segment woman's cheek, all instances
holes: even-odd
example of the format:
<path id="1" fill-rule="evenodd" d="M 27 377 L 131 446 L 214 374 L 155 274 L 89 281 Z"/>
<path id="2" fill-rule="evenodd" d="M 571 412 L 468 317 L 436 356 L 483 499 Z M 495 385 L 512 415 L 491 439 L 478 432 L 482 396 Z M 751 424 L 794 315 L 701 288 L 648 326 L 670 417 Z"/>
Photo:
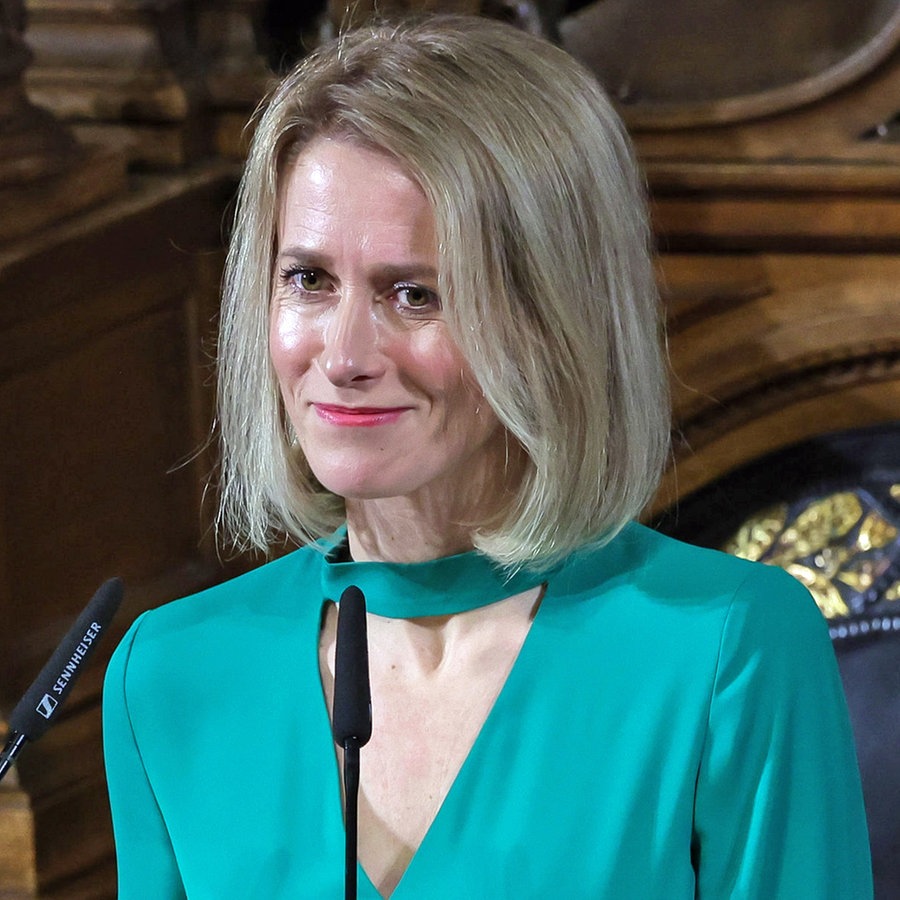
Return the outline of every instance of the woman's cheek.
<path id="1" fill-rule="evenodd" d="M 277 306 L 273 312 L 270 323 L 269 348 L 273 364 L 280 377 L 298 369 L 305 369 L 309 364 L 315 341 L 314 332 L 308 316 L 304 316 L 297 310 L 288 306 Z"/>

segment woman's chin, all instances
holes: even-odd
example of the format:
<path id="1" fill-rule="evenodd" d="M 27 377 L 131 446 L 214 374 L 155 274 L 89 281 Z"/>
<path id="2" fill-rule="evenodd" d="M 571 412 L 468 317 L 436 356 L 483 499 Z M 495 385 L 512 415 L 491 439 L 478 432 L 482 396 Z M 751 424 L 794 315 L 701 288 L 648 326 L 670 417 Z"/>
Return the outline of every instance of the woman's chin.
<path id="1" fill-rule="evenodd" d="M 360 471 L 336 473 L 332 472 L 316 473 L 317 480 L 330 492 L 349 501 L 366 501 L 393 498 L 411 493 L 416 487 L 400 480 L 389 478 L 383 470 L 377 471 Z"/>

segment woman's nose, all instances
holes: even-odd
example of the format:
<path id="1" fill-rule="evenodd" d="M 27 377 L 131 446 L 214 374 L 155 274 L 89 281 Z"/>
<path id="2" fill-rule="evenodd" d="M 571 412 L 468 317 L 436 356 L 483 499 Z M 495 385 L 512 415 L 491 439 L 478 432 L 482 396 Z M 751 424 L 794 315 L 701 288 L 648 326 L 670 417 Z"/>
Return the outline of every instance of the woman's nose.
<path id="1" fill-rule="evenodd" d="M 347 290 L 333 309 L 326 325 L 320 362 L 323 372 L 332 383 L 340 385 L 363 379 L 377 377 L 383 367 L 381 358 L 377 314 L 371 299 L 352 290 Z"/>

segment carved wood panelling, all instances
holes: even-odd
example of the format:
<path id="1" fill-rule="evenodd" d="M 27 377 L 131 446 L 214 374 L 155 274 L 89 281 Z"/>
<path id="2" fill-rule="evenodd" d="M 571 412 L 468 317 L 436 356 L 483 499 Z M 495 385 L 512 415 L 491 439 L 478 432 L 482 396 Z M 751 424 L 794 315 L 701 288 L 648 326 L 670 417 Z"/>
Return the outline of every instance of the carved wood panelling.
<path id="1" fill-rule="evenodd" d="M 124 161 L 115 150 L 79 144 L 67 128 L 46 111 L 35 106 L 26 95 L 24 80 L 33 55 L 23 40 L 24 8 L 20 0 L 7 0 L 0 14 L 0 211 L 0 243 L 25 235 L 113 196 L 124 188 Z"/>
<path id="2" fill-rule="evenodd" d="M 68 121 L 83 140 L 121 146 L 133 163 L 150 168 L 177 168 L 213 153 L 235 159 L 242 153 L 242 126 L 264 92 L 270 73 L 258 50 L 255 29 L 262 5 L 259 0 L 82 0 L 27 0 L 29 22 L 26 37 L 36 57 L 26 76 L 31 99 Z"/>
<path id="3" fill-rule="evenodd" d="M 674 467 L 668 474 L 656 504 L 658 510 L 758 456 L 816 434 L 897 419 L 900 402 L 900 259 L 897 255 L 811 254 L 710 255 L 666 254 L 661 259 L 661 278 L 671 318 L 669 345 L 675 426 Z"/>
<path id="4" fill-rule="evenodd" d="M 758 456 L 818 434 L 897 419 L 900 385 L 900 148 L 896 126 L 900 100 L 900 54 L 896 52 L 835 93 L 774 116 L 717 126 L 671 128 L 635 126 L 634 138 L 650 182 L 655 229 L 661 250 L 660 271 L 669 315 L 675 431 L 673 462 L 654 507 L 658 510 Z"/>
<path id="5" fill-rule="evenodd" d="M 38 671 L 77 612 L 104 578 L 120 574 L 126 584 L 126 601 L 95 660 L 74 689 L 58 725 L 21 755 L 17 768 L 33 809 L 38 879 L 41 897 L 114 897 L 114 855 L 103 776 L 100 737 L 100 692 L 104 666 L 117 638 L 140 611 L 220 579 L 224 573 L 211 546 L 208 519 L 201 514 L 201 495 L 211 459 L 200 452 L 210 425 L 209 393 L 210 361 L 204 351 L 212 337 L 222 259 L 220 224 L 234 181 L 230 167 L 210 166 L 179 178 L 145 179 L 127 197 L 30 239 L 0 247 L 0 430 L 5 436 L 0 467 L 0 505 L 4 543 L 0 611 L 3 620 L 0 707 L 8 710 Z"/>
<path id="6" fill-rule="evenodd" d="M 889 56 L 900 38 L 900 7 L 895 0 L 813 0 L 785 4 L 782 0 L 715 0 L 598 0 L 580 4 L 576 13 L 562 18 L 560 28 L 564 45 L 594 71 L 620 105 L 631 129 L 681 129 L 760 118 L 815 102 L 865 78 Z"/>
<path id="7" fill-rule="evenodd" d="M 701 247 L 742 249 L 751 248 L 851 251 L 900 248 L 900 47 L 900 8 L 893 0 L 884 6 L 883 21 L 887 23 L 878 56 L 868 68 L 812 102 L 809 97 L 799 96 L 795 108 L 749 121 L 691 127 L 666 127 L 637 117 L 631 124 L 635 142 L 653 190 L 655 226 L 665 248 Z M 840 6 L 830 0 L 805 5 L 810 15 L 816 6 Z M 626 103 L 620 107 L 628 120 L 630 108 Z M 833 38 L 838 46 L 843 35 L 836 31 Z"/>
<path id="8" fill-rule="evenodd" d="M 132 160 L 163 166 L 178 166 L 205 154 L 207 133 L 199 116 L 203 86 L 191 37 L 190 4 L 182 0 L 50 0 L 26 0 L 29 20 L 26 38 L 36 57 L 26 76 L 27 88 L 33 100 L 76 126 L 76 133 L 86 140 L 120 144 Z"/>

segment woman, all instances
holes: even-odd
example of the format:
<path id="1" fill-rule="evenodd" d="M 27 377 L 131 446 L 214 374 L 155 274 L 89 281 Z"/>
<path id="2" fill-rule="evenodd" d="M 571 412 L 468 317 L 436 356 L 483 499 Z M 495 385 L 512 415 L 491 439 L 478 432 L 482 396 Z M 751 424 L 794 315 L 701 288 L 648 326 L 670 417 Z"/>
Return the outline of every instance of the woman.
<path id="1" fill-rule="evenodd" d="M 339 766 L 329 728 L 337 599 L 347 585 L 358 584 L 367 598 L 374 731 L 361 756 L 360 897 L 861 898 L 871 894 L 865 823 L 849 727 L 825 625 L 806 591 L 782 572 L 676 543 L 631 522 L 651 495 L 666 454 L 666 397 L 644 200 L 629 145 L 605 97 L 589 75 L 558 48 L 486 20 L 449 18 L 360 30 L 311 55 L 274 91 L 259 119 L 241 190 L 226 279 L 220 351 L 224 526 L 249 545 L 266 548 L 285 535 L 305 546 L 234 581 L 146 614 L 133 627 L 110 664 L 105 701 L 107 763 L 120 866 L 120 897 L 337 897 L 342 887 L 343 832 Z"/>

